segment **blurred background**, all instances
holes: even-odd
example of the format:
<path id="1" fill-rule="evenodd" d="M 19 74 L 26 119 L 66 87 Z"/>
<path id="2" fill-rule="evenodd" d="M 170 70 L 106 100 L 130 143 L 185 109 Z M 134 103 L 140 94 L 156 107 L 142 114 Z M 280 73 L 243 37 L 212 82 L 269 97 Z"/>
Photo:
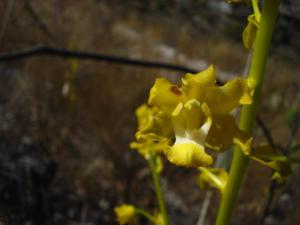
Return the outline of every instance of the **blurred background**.
<path id="1" fill-rule="evenodd" d="M 147 101 L 148 92 L 156 77 L 163 76 L 175 82 L 185 73 L 162 69 L 146 68 L 100 61 L 61 58 L 44 55 L 6 62 L 0 60 L 0 223 L 10 225 L 67 225 L 107 225 L 116 224 L 113 207 L 122 203 L 130 203 L 154 212 L 156 203 L 151 181 L 151 175 L 144 159 L 127 146 L 133 139 L 137 124 L 134 112 L 139 105 Z M 181 65 L 200 71 L 211 64 L 215 64 L 220 80 L 225 81 L 237 75 L 245 75 L 249 53 L 242 47 L 241 34 L 247 23 L 246 19 L 251 10 L 243 5 L 230 5 L 221 0 L 85 0 L 21 0 L 0 0 L 0 54 L 30 48 L 39 44 L 57 48 L 102 54 Z M 300 76 L 300 5 L 298 1 L 282 1 L 279 18 L 274 37 L 259 114 L 277 145 L 287 153 L 297 153 L 299 146 L 299 126 Z M 252 162 L 234 214 L 233 224 L 285 224 L 294 225 L 299 224 L 300 202 L 300 184 L 299 169 L 294 167 L 294 174 L 283 184 L 274 188 L 270 184 L 272 171 Z M 173 167 L 166 160 L 162 182 L 171 219 L 173 225 L 189 225 L 196 224 L 206 192 L 197 186 L 197 170 Z M 220 195 L 216 192 L 212 197 L 205 224 L 214 224 Z M 267 141 L 262 130 L 258 128 L 255 133 L 257 142 Z M 148 224 L 143 219 L 139 224 Z"/>

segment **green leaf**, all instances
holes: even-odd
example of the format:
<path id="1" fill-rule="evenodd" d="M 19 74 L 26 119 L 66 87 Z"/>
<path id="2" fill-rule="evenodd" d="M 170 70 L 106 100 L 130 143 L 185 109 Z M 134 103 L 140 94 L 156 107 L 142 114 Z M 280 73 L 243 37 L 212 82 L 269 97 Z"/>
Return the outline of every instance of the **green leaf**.
<path id="1" fill-rule="evenodd" d="M 289 126 L 289 127 L 293 127 L 298 116 L 299 112 L 296 108 L 289 108 L 287 112 L 286 113 L 285 117 L 286 121 Z"/>
<path id="2" fill-rule="evenodd" d="M 290 154 L 295 153 L 300 150 L 300 142 L 296 142 L 296 144 L 295 142 L 289 150 L 288 153 Z"/>

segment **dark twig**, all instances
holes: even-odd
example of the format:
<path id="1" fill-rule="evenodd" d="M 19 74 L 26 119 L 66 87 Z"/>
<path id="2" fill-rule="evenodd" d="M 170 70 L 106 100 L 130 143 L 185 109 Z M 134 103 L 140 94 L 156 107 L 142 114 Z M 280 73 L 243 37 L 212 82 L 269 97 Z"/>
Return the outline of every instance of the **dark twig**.
<path id="1" fill-rule="evenodd" d="M 261 216 L 259 224 L 262 225 L 264 224 L 265 218 L 269 215 L 271 206 L 272 203 L 274 198 L 276 189 L 277 189 L 277 185 L 276 181 L 272 180 L 269 186 L 268 190 L 268 194 L 266 202 L 264 208 L 262 216 Z"/>
<path id="2" fill-rule="evenodd" d="M 273 138 L 271 133 L 265 124 L 261 117 L 257 116 L 256 117 L 256 122 L 263 132 L 270 146 L 275 149 L 279 147 L 275 145 Z"/>
<path id="3" fill-rule="evenodd" d="M 276 181 L 272 180 L 270 184 L 268 194 L 267 199 L 262 216 L 261 217 L 260 222 L 259 224 L 263 225 L 264 223 L 265 218 L 267 217 L 270 212 L 271 207 L 273 199 L 274 199 L 276 189 L 278 188 Z M 282 150 L 282 152 L 284 155 L 288 155 L 289 154 L 289 150 L 296 135 L 299 128 L 300 118 L 300 113 L 298 113 L 295 119 L 295 123 L 294 124 L 291 128 L 288 137 L 288 139 L 286 147 Z M 268 140 L 271 146 L 270 140 L 274 143 L 271 134 L 268 132 L 264 133 L 269 135 L 269 140 Z M 259 119 L 260 121 L 260 118 L 257 118 L 257 123 Z M 265 125 L 260 125 L 261 129 L 263 126 Z M 268 129 L 265 130 L 268 131 Z"/>
<path id="4" fill-rule="evenodd" d="M 150 68 L 158 68 L 171 70 L 176 71 L 192 73 L 196 73 L 199 71 L 184 66 L 168 64 L 169 63 L 164 63 L 148 61 L 133 59 L 129 59 L 125 57 L 114 56 L 88 52 L 78 51 L 72 51 L 67 49 L 59 48 L 54 48 L 41 45 L 38 45 L 33 47 L 17 51 L 13 51 L 8 53 L 0 53 L 0 62 L 4 62 L 22 59 L 40 55 L 53 56 L 65 58 L 76 58 L 84 60 L 88 60 L 105 61 L 110 63 L 119 64 L 138 66 Z"/>
<path id="5" fill-rule="evenodd" d="M 37 25 L 41 31 L 49 37 L 49 38 L 54 39 L 53 36 L 49 30 L 46 24 L 40 17 L 32 5 L 30 0 L 25 0 L 24 4 L 25 9 L 28 13 L 32 19 Z"/>
<path id="6" fill-rule="evenodd" d="M 0 63 L 9 61 L 18 60 L 35 56 L 43 55 L 48 56 L 55 56 L 65 58 L 75 58 L 89 60 L 104 61 L 117 64 L 121 64 L 137 66 L 145 67 L 150 68 L 159 68 L 177 71 L 184 72 L 192 73 L 196 73 L 199 71 L 184 66 L 168 64 L 169 63 L 163 63 L 148 61 L 134 59 L 130 59 L 123 57 L 107 55 L 95 53 L 86 52 L 78 51 L 73 51 L 65 49 L 59 48 L 54 48 L 41 45 L 38 45 L 33 47 L 22 50 L 9 52 L 10 53 L 0 53 Z M 258 115 L 256 118 L 257 123 L 264 133 L 268 142 L 272 147 L 276 147 L 273 140 L 272 136 L 270 132 L 267 128 L 262 119 Z M 222 81 L 218 80 L 218 84 L 222 84 Z"/>
<path id="7" fill-rule="evenodd" d="M 166 69 L 170 70 L 191 73 L 196 73 L 199 71 L 184 66 L 176 65 L 165 63 L 156 62 L 141 60 L 134 59 L 130 59 L 123 57 L 107 55 L 95 53 L 79 51 L 73 51 L 61 48 L 54 48 L 41 45 L 36 45 L 36 46 L 29 48 L 17 51 L 13 51 L 8 53 L 0 53 L 0 63 L 5 62 L 27 58 L 40 55 L 49 56 L 54 56 L 65 58 L 75 58 L 88 60 L 103 61 L 116 64 L 122 64 L 126 65 L 139 66 L 149 68 L 155 68 Z M 267 128 L 262 119 L 258 115 L 256 119 L 258 125 L 262 129 L 267 140 L 272 147 L 276 147 L 273 140 L 272 136 L 270 132 Z M 220 85 L 224 82 L 217 80 L 218 85 Z"/>
<path id="8" fill-rule="evenodd" d="M 6 13 L 3 20 L 0 32 L 0 40 L 1 42 L 2 38 L 4 35 L 8 22 L 12 12 L 13 12 L 14 4 L 15 4 L 15 0 L 10 0 L 8 4 L 8 10 L 7 8 Z"/>
<path id="9" fill-rule="evenodd" d="M 291 126 L 288 138 L 288 141 L 286 147 L 286 153 L 288 153 L 289 149 L 290 149 L 294 139 L 299 129 L 300 121 L 300 112 L 297 112 L 297 114 L 292 127 Z"/>

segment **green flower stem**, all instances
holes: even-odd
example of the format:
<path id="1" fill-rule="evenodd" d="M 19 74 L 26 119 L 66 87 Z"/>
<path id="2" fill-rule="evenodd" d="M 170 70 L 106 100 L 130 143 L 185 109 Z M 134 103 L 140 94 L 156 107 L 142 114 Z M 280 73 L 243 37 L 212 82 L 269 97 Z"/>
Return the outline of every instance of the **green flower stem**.
<path id="1" fill-rule="evenodd" d="M 166 208 L 165 203 L 163 196 L 163 193 L 161 188 L 160 179 L 160 174 L 157 172 L 156 167 L 156 156 L 154 153 L 150 153 L 150 156 L 148 160 L 150 169 L 152 174 L 152 178 L 154 183 L 155 191 L 157 199 L 160 212 L 161 213 L 162 213 L 165 224 L 166 225 L 170 225 L 168 216 Z"/>
<path id="2" fill-rule="evenodd" d="M 221 180 L 214 174 L 204 167 L 199 167 L 199 170 L 204 173 L 209 177 L 211 178 L 211 179 L 218 188 L 220 190 L 224 189 L 223 188 L 223 184 Z"/>
<path id="3" fill-rule="evenodd" d="M 251 134 L 255 123 L 255 118 L 260 96 L 268 54 L 271 42 L 273 32 L 278 11 L 280 0 L 264 0 L 263 3 L 262 13 L 259 27 L 257 32 L 253 54 L 248 78 L 251 86 L 254 88 L 253 103 L 248 106 L 244 106 L 241 113 L 240 122 L 240 128 Z M 241 150 L 235 147 L 233 161 L 231 166 L 229 178 L 222 198 L 220 207 L 217 218 L 216 225 L 229 225 L 232 214 L 239 190 L 248 165 L 249 158 L 243 154 Z"/>
<path id="4" fill-rule="evenodd" d="M 255 17 L 258 22 L 259 22 L 261 18 L 261 14 L 259 8 L 258 0 L 252 0 L 252 4 Z"/>
<path id="5" fill-rule="evenodd" d="M 143 216 L 153 223 L 155 223 L 155 219 L 154 216 L 153 216 L 149 213 L 143 209 L 139 208 L 135 208 L 135 212 L 140 215 Z"/>

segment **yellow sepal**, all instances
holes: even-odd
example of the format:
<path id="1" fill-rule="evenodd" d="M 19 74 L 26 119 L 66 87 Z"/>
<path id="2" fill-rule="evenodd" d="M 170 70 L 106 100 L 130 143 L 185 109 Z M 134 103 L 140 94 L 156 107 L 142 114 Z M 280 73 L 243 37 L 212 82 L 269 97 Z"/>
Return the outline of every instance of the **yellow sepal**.
<path id="1" fill-rule="evenodd" d="M 167 114 L 160 110 L 156 107 L 152 107 L 146 104 L 142 104 L 136 111 L 136 115 L 138 119 L 138 131 L 136 135 L 137 140 L 144 134 L 150 134 L 150 133 L 165 137 L 167 137 L 171 136 L 172 131 L 172 127 L 170 118 Z"/>
<path id="2" fill-rule="evenodd" d="M 206 94 L 204 100 L 206 102 L 213 114 L 217 115 L 230 113 L 232 110 L 240 105 L 248 105 L 252 103 L 251 90 L 248 85 L 247 79 L 237 78 L 228 82 L 224 85 L 220 87 L 216 86 L 206 88 Z"/>
<path id="3" fill-rule="evenodd" d="M 148 102 L 149 105 L 153 105 L 158 107 L 161 110 L 170 115 L 179 102 L 181 102 L 185 100 L 185 95 L 184 97 L 183 93 L 180 88 L 179 88 L 175 85 L 171 84 L 167 79 L 163 78 L 157 78 L 153 86 L 150 91 Z"/>
<path id="4" fill-rule="evenodd" d="M 217 151 L 223 151 L 228 150 L 233 143 L 236 144 L 242 148 L 244 152 L 250 151 L 251 150 L 252 142 L 252 137 L 237 127 L 235 120 L 233 116 L 226 114 L 224 115 L 215 116 L 210 130 L 209 131 L 206 141 L 206 146 L 213 149 Z"/>

